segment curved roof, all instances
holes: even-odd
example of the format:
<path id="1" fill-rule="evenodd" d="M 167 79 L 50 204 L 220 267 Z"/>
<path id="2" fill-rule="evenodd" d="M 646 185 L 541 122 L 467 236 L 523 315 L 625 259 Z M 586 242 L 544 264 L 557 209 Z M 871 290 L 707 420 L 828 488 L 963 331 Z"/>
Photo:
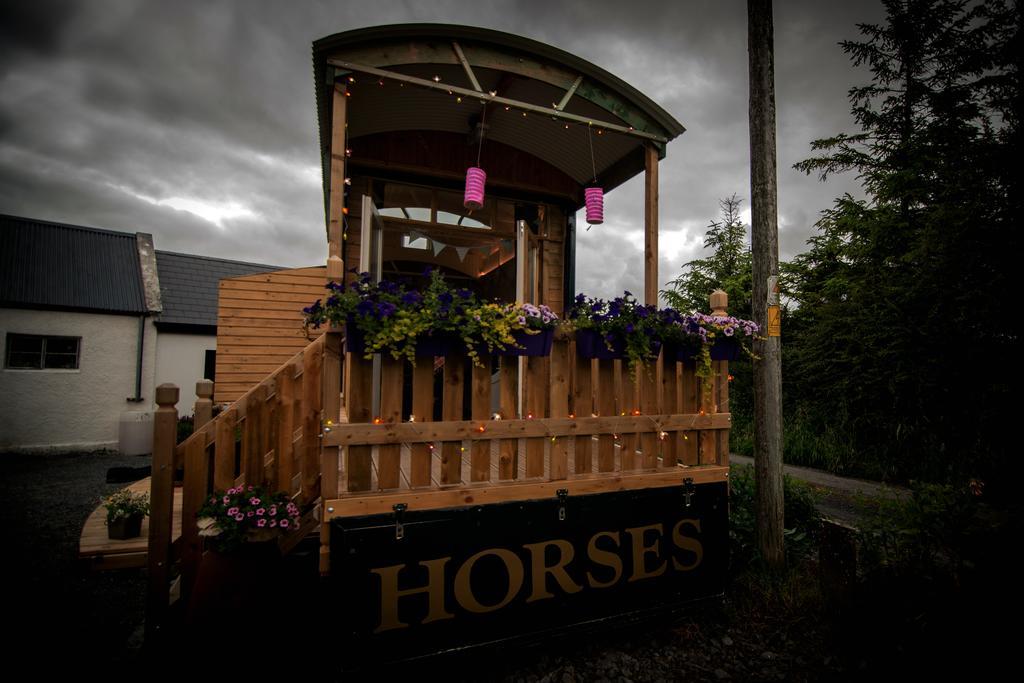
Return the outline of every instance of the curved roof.
<path id="1" fill-rule="evenodd" d="M 484 28 L 438 24 L 398 24 L 358 29 L 328 36 L 313 43 L 314 74 L 326 196 L 329 192 L 330 97 L 335 79 L 351 76 L 348 139 L 404 130 L 429 130 L 470 135 L 481 112 L 472 97 L 463 102 L 452 95 L 411 84 L 414 79 L 426 79 L 457 88 L 476 90 L 460 60 L 460 50 L 484 91 L 546 109 L 562 101 L 568 90 L 574 92 L 561 111 L 582 120 L 602 121 L 649 136 L 663 158 L 666 143 L 686 130 L 673 116 L 629 84 L 601 68 L 561 49 L 524 37 Z M 579 125 L 514 107 L 507 109 L 492 102 L 487 106 L 486 141 L 492 139 L 521 150 L 554 166 L 583 187 L 595 174 L 607 191 L 643 170 L 643 138 L 606 129 L 600 137 L 593 136 L 586 123 Z M 409 78 L 410 87 L 398 87 L 394 81 L 361 67 L 381 70 Z M 594 158 L 592 162 L 586 135 L 593 139 Z"/>

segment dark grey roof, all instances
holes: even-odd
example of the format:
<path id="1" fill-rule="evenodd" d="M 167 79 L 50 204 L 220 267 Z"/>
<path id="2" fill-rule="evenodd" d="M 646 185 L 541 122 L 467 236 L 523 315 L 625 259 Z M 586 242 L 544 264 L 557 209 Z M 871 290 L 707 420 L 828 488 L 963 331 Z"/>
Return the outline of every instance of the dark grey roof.
<path id="1" fill-rule="evenodd" d="M 110 231 L 0 214 L 0 306 L 67 309 L 120 313 L 141 314 L 147 312 L 135 234 Z"/>
<path id="2" fill-rule="evenodd" d="M 226 260 L 201 256 L 181 254 L 157 250 L 156 256 L 163 311 L 157 320 L 157 325 L 166 329 L 178 328 L 184 330 L 214 333 L 217 323 L 219 280 L 256 273 L 279 270 L 284 267 L 269 265 Z"/>

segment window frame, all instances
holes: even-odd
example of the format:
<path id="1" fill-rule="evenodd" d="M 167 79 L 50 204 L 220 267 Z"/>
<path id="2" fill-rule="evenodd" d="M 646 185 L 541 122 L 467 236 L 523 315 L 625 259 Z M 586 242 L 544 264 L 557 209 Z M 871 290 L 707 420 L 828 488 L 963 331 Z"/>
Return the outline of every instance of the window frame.
<path id="1" fill-rule="evenodd" d="M 5 341 L 4 370 L 47 371 L 75 371 L 80 369 L 81 355 L 81 336 L 63 335 L 52 335 L 32 334 L 8 332 Z M 36 366 L 19 366 L 11 364 L 12 342 L 19 339 L 35 339 L 42 340 Z M 74 363 L 73 367 L 48 367 L 46 363 L 48 355 L 47 347 L 50 340 L 58 340 L 62 341 L 73 340 L 75 344 Z M 70 356 L 70 353 L 54 352 L 54 355 Z"/>

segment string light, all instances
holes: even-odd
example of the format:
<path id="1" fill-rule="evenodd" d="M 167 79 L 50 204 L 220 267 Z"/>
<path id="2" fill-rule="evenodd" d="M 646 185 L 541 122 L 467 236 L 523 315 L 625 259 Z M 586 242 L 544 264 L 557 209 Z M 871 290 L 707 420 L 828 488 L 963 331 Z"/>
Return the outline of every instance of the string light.
<path id="1" fill-rule="evenodd" d="M 436 75 L 433 76 L 433 81 L 436 82 L 440 82 L 440 76 Z"/>
<path id="2" fill-rule="evenodd" d="M 732 382 L 734 380 L 734 376 L 730 374 L 727 376 L 727 380 L 730 382 Z"/>
<path id="3" fill-rule="evenodd" d="M 415 421 L 415 417 L 414 415 L 410 415 L 408 420 L 410 423 L 414 423 Z"/>
<path id="4" fill-rule="evenodd" d="M 506 112 L 511 110 L 511 107 L 506 105 L 504 108 Z"/>
<path id="5" fill-rule="evenodd" d="M 502 417 L 501 413 L 497 412 L 495 412 L 492 416 L 493 421 L 494 420 L 500 420 L 503 418 Z"/>
<path id="6" fill-rule="evenodd" d="M 350 83 L 354 83 L 355 81 L 355 80 L 354 76 L 349 76 L 348 78 L 348 82 Z"/>
<path id="7" fill-rule="evenodd" d="M 482 433 L 485 432 L 485 427 L 482 425 L 481 425 L 477 427 L 476 430 L 478 433 Z"/>
<path id="8" fill-rule="evenodd" d="M 571 419 L 575 419 L 576 417 L 575 413 L 570 413 L 568 417 Z"/>
<path id="9" fill-rule="evenodd" d="M 461 103 L 462 101 L 462 97 L 460 96 L 459 95 L 456 99 L 457 103 Z"/>
<path id="10" fill-rule="evenodd" d="M 382 424 L 383 422 L 382 418 L 378 416 L 373 419 L 373 424 L 378 425 Z"/>
<path id="11" fill-rule="evenodd" d="M 351 91 L 346 90 L 345 92 L 345 96 L 347 97 L 351 97 L 352 94 Z"/>
<path id="12" fill-rule="evenodd" d="M 659 433 L 659 438 L 662 442 L 663 441 L 665 440 L 667 436 L 667 432 L 663 431 L 662 431 L 660 432 Z"/>
<path id="13" fill-rule="evenodd" d="M 534 416 L 533 416 L 532 412 L 527 414 L 527 419 L 533 419 Z"/>
<path id="14" fill-rule="evenodd" d="M 638 416 L 641 415 L 641 411 L 637 409 L 633 409 L 632 413 L 634 416 Z"/>

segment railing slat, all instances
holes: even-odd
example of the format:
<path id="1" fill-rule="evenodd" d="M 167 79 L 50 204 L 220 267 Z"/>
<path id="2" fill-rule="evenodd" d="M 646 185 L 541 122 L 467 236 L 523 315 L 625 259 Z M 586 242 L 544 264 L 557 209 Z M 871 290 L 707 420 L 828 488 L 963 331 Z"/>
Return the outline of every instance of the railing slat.
<path id="1" fill-rule="evenodd" d="M 218 490 L 226 490 L 233 485 L 236 475 L 236 432 L 237 412 L 235 408 L 230 408 L 217 417 L 215 444 L 214 482 L 214 488 Z"/>
<path id="2" fill-rule="evenodd" d="M 620 415 L 633 415 L 639 413 L 640 409 L 639 386 L 637 379 L 637 371 L 631 372 L 627 361 L 616 361 L 616 366 L 621 369 L 616 375 L 621 378 L 621 389 L 617 393 L 616 411 Z M 640 445 L 638 436 L 634 434 L 625 434 L 620 436 L 620 470 L 625 471 L 631 471 L 637 469 L 637 449 Z"/>
<path id="3" fill-rule="evenodd" d="M 474 365 L 472 369 L 471 390 L 471 417 L 476 420 L 486 420 L 490 417 L 491 397 L 491 368 L 490 357 L 485 357 L 481 360 L 485 363 L 484 367 Z M 475 482 L 484 481 L 489 481 L 491 477 L 491 448 L 489 442 L 480 441 L 472 443 L 471 452 L 471 481 Z"/>
<path id="4" fill-rule="evenodd" d="M 538 357 L 525 357 L 524 381 L 525 387 L 525 409 L 528 419 L 540 419 L 545 417 L 544 411 L 547 391 L 547 382 L 545 362 L 546 358 Z M 525 440 L 525 478 L 543 477 L 545 472 L 544 461 L 545 439 L 541 438 L 531 438 Z"/>
<path id="5" fill-rule="evenodd" d="M 294 454 L 293 450 L 294 428 L 294 396 L 295 382 L 293 366 L 289 366 L 276 377 L 276 392 L 278 400 L 277 416 L 280 422 L 277 429 L 275 473 L 276 489 L 284 490 L 290 493 L 291 482 L 294 472 Z"/>
<path id="6" fill-rule="evenodd" d="M 451 354 L 445 357 L 442 405 L 442 418 L 446 421 L 458 421 L 462 419 L 463 411 L 463 368 L 464 356 Z M 440 483 L 444 485 L 452 485 L 461 483 L 461 459 L 462 447 L 461 442 L 453 441 L 442 442 L 441 470 Z"/>
<path id="7" fill-rule="evenodd" d="M 201 440 L 196 440 L 188 445 L 185 456 L 185 469 L 182 504 L 182 598 L 187 599 L 197 575 L 202 556 L 202 542 L 198 534 L 197 513 L 203 505 L 208 492 L 209 482 L 208 475 L 209 471 L 207 449 Z"/>
<path id="8" fill-rule="evenodd" d="M 302 503 L 310 503 L 319 496 L 320 455 L 321 386 L 323 351 L 323 342 L 307 348 L 303 356 L 303 379 L 302 412 L 303 439 L 302 458 L 300 465 L 301 499 Z"/>
<path id="9" fill-rule="evenodd" d="M 699 448 L 698 463 L 703 464 L 716 464 L 718 459 L 716 434 L 708 431 L 701 431 L 699 438 Z M 698 384 L 700 385 L 699 393 L 700 411 L 705 414 L 715 414 L 714 400 L 717 392 L 713 366 L 713 376 L 707 380 L 700 380 Z"/>
<path id="10" fill-rule="evenodd" d="M 698 379 L 696 375 L 696 367 L 693 361 L 681 363 L 682 367 L 682 403 L 680 407 L 682 413 L 687 414 L 696 413 L 699 409 L 699 390 Z M 683 464 L 691 466 L 698 464 L 698 431 L 683 431 L 681 442 L 681 457 Z"/>
<path id="11" fill-rule="evenodd" d="M 657 382 L 657 367 L 660 362 L 660 358 L 639 370 L 640 409 L 643 414 L 651 415 L 669 411 L 659 411 L 658 407 L 660 388 Z M 660 443 L 657 428 L 652 424 L 649 430 L 640 436 L 640 444 L 642 452 L 642 459 L 636 465 L 645 469 L 656 469 Z"/>
<path id="12" fill-rule="evenodd" d="M 343 355 L 341 332 L 332 330 L 324 334 L 322 397 L 322 418 L 325 423 L 335 424 L 340 421 L 341 403 L 341 366 Z M 339 493 L 339 475 L 340 461 L 339 448 L 324 447 L 321 454 L 321 495 L 334 498 Z"/>
<path id="13" fill-rule="evenodd" d="M 715 361 L 717 379 L 717 386 L 718 394 L 716 412 L 725 413 L 730 412 L 729 399 L 729 361 Z M 717 434 L 717 441 L 718 465 L 729 466 L 729 431 L 725 430 Z"/>
<path id="14" fill-rule="evenodd" d="M 434 370 L 432 357 L 420 357 L 413 369 L 412 394 L 412 417 L 415 423 L 425 423 L 433 420 L 434 400 Z M 430 446 L 424 443 L 420 443 L 411 445 L 410 487 L 428 487 L 431 483 L 431 476 L 432 454 Z"/>
<path id="15" fill-rule="evenodd" d="M 675 357 L 663 352 L 661 360 L 661 412 L 670 414 L 674 414 L 682 412 L 681 408 L 678 403 L 678 367 Z M 677 434 L 669 434 L 661 443 L 662 458 L 661 463 L 663 467 L 675 467 L 677 463 L 677 456 L 681 437 Z"/>
<path id="16" fill-rule="evenodd" d="M 616 415 L 616 410 L 614 387 L 615 383 L 614 360 L 598 360 L 598 373 L 597 394 L 598 414 L 603 417 Z M 610 434 L 599 435 L 598 444 L 598 472 L 611 472 L 616 470 L 615 438 Z"/>
<path id="17" fill-rule="evenodd" d="M 569 381 L 570 362 L 569 353 L 569 342 L 565 339 L 557 339 L 553 342 L 550 361 L 550 392 L 549 396 L 550 416 L 554 418 L 567 417 L 569 413 L 569 396 L 570 392 Z M 554 438 L 550 447 L 550 479 L 555 480 L 568 478 L 568 456 L 569 438 Z"/>
<path id="18" fill-rule="evenodd" d="M 518 369 L 519 359 L 512 357 L 502 357 L 500 361 L 499 376 L 499 409 L 502 419 L 509 420 L 518 419 L 517 403 L 518 387 Z M 504 439 L 499 442 L 498 450 L 499 456 L 499 480 L 515 480 L 518 475 L 518 441 L 514 439 Z"/>
<path id="19" fill-rule="evenodd" d="M 265 385 L 261 384 L 246 398 L 246 415 L 244 423 L 242 476 L 247 484 L 257 486 L 262 484 L 263 456 L 265 452 L 262 448 L 263 438 L 263 408 L 266 391 Z"/>
<path id="20" fill-rule="evenodd" d="M 575 359 L 575 368 L 572 413 L 578 417 L 590 417 L 595 411 L 593 386 L 593 361 L 577 355 Z M 574 473 L 579 474 L 589 473 L 593 470 L 592 449 L 592 439 L 589 435 L 575 438 L 574 447 Z"/>
<path id="21" fill-rule="evenodd" d="M 381 369 L 380 406 L 380 418 L 384 424 L 397 424 L 402 422 L 403 361 L 394 358 L 386 352 L 382 357 Z M 400 445 L 386 445 L 379 448 L 378 485 L 379 490 L 395 489 L 399 487 L 401 477 L 400 468 Z"/>
<path id="22" fill-rule="evenodd" d="M 372 422 L 372 361 L 366 359 L 359 353 L 348 353 L 346 396 L 349 424 Z M 352 492 L 369 491 L 372 485 L 372 449 L 367 446 L 348 446 L 345 452 L 345 468 L 347 475 L 347 490 Z"/>

